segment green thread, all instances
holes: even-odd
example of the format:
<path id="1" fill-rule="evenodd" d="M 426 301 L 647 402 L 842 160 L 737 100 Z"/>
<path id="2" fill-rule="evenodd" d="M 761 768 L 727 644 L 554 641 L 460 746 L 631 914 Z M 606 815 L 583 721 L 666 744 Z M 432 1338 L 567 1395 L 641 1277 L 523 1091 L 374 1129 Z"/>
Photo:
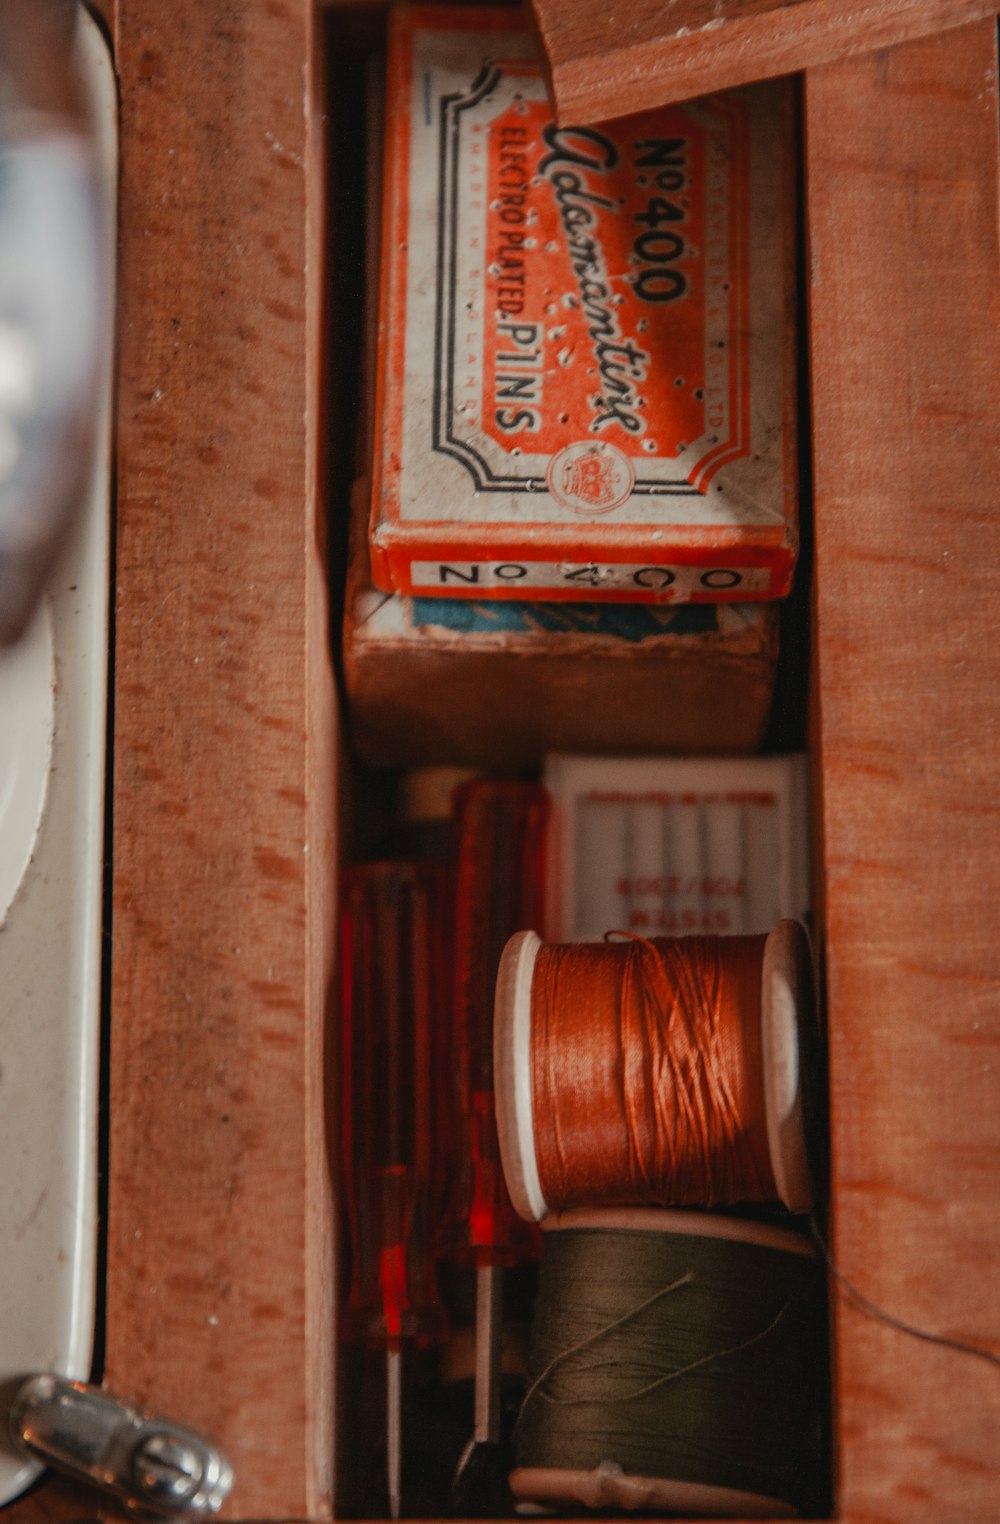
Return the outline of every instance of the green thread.
<path id="1" fill-rule="evenodd" d="M 826 1323 L 823 1268 L 818 1258 L 764 1245 L 691 1234 L 586 1228 L 547 1232 L 533 1336 L 529 1384 L 515 1436 L 518 1467 L 589 1471 L 609 1461 L 629 1474 L 759 1493 L 816 1514 L 824 1510 L 828 1485 Z"/>

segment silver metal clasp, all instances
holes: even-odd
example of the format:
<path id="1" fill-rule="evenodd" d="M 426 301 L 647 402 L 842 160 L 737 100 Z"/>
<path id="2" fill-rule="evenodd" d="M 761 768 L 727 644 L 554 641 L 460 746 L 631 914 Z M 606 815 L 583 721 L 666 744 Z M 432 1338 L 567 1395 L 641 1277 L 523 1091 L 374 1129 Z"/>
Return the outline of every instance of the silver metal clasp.
<path id="1" fill-rule="evenodd" d="M 134 1406 L 97 1388 L 50 1375 L 35 1375 L 20 1386 L 10 1411 L 10 1426 L 13 1443 L 33 1457 L 58 1470 L 112 1492 L 134 1508 L 168 1516 L 192 1517 L 218 1511 L 228 1494 L 233 1482 L 232 1468 L 222 1453 L 191 1428 L 144 1414 Z"/>

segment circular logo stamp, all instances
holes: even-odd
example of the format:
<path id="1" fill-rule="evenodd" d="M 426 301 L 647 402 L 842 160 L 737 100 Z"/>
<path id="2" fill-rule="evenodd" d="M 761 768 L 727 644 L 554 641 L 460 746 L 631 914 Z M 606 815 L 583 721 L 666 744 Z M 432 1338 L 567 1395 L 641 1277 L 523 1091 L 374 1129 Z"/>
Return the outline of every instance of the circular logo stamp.
<path id="1" fill-rule="evenodd" d="M 629 458 L 615 446 L 601 441 L 593 440 L 577 442 L 565 447 L 552 457 L 546 476 L 547 484 L 553 497 L 565 507 L 582 514 L 601 514 L 610 512 L 622 505 L 630 497 L 634 483 L 634 468 Z"/>

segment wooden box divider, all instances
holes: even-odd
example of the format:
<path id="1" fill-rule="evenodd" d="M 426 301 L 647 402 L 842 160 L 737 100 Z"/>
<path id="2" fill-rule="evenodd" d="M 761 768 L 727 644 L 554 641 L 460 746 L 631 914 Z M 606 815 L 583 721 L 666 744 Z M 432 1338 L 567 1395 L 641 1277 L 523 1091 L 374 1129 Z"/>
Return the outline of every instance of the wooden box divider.
<path id="1" fill-rule="evenodd" d="M 114 0 L 113 35 L 122 106 L 120 350 L 114 700 L 105 1384 L 202 1427 L 230 1452 L 239 1478 L 225 1517 L 258 1521 L 325 1520 L 332 1511 L 333 1220 L 323 1077 L 333 936 L 335 749 L 322 501 L 324 109 L 318 7 L 286 0 Z M 985 23 L 811 71 L 805 82 L 816 535 L 815 769 L 823 860 L 831 1070 L 832 1245 L 844 1275 L 895 1316 L 953 1338 L 989 1345 L 999 1245 L 996 1082 L 997 698 L 998 463 L 996 29 Z M 834 1291 L 837 1517 L 852 1524 L 994 1520 L 1000 1382 L 985 1361 L 912 1338 L 866 1315 Z M 120 1516 L 90 1495 L 50 1481 L 7 1512 L 18 1523 Z"/>

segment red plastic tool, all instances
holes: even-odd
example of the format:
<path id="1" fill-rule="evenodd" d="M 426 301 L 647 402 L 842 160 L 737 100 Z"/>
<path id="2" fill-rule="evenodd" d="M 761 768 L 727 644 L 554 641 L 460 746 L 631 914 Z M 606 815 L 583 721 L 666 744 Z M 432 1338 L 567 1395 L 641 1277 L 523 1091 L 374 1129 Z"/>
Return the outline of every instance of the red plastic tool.
<path id="1" fill-rule="evenodd" d="M 342 982 L 342 1167 L 351 1264 L 349 1293 L 341 1324 L 344 1339 L 386 1352 L 387 1482 L 391 1517 L 399 1518 L 401 1504 L 402 1352 L 405 1345 L 425 1345 L 444 1337 L 444 1314 L 437 1293 L 432 1216 L 435 1210 L 436 1133 L 446 1007 L 442 935 L 447 879 L 443 869 L 403 863 L 381 863 L 348 868 L 342 878 L 341 978 Z"/>
<path id="2" fill-rule="evenodd" d="M 457 869 L 452 1023 L 455 1070 L 453 1172 L 444 1224 L 444 1252 L 475 1263 L 477 1274 L 475 1429 L 459 1473 L 478 1443 L 496 1444 L 500 1437 L 500 1389 L 499 1348 L 502 1270 L 538 1254 L 538 1231 L 524 1222 L 512 1208 L 501 1168 L 493 1096 L 493 1003 L 498 964 L 507 939 L 520 929 L 541 930 L 544 889 L 544 842 L 549 798 L 541 785 L 511 781 L 473 780 L 457 789 L 454 797 L 457 840 Z"/>

